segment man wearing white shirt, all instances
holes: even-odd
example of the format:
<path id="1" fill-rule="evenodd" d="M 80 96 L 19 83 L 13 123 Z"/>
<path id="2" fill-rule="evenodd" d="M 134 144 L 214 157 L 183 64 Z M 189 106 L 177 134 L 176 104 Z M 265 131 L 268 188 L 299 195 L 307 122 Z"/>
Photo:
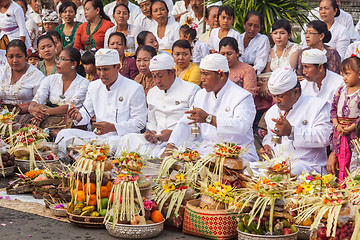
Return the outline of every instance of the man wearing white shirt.
<path id="1" fill-rule="evenodd" d="M 151 7 L 152 1 L 150 0 L 137 0 L 137 2 L 139 5 L 140 9 L 142 13 L 138 15 L 134 23 L 136 25 L 142 30 L 140 31 L 148 31 L 151 27 L 151 26 L 155 24 L 157 25 L 157 22 L 152 18 L 151 13 Z"/>
<path id="2" fill-rule="evenodd" d="M 75 129 L 67 129 L 61 130 L 57 136 L 56 142 L 60 141 L 59 146 L 59 151 L 65 151 L 66 146 L 70 144 L 73 138 L 75 139 L 74 145 L 82 145 L 85 143 L 81 139 L 86 141 L 97 139 L 108 143 L 112 148 L 116 146 L 121 136 L 130 133 L 138 133 L 145 127 L 147 112 L 144 90 L 142 86 L 134 81 L 126 78 L 119 74 L 120 62 L 119 55 L 117 51 L 113 49 L 99 49 L 95 55 L 95 63 L 100 80 L 92 82 L 89 85 L 85 100 L 81 109 L 79 110 L 73 107 L 68 110 L 68 114 L 74 121 L 75 125 L 85 125 L 90 123 L 91 119 L 95 116 L 96 120 L 93 124 L 96 129 L 93 132 Z"/>
<path id="3" fill-rule="evenodd" d="M 172 131 L 183 115 L 185 111 L 189 110 L 193 103 L 195 95 L 200 89 L 197 85 L 183 80 L 177 77 L 174 68 L 176 65 L 172 56 L 166 53 L 163 53 L 153 57 L 150 61 L 150 70 L 153 76 L 153 80 L 157 84 L 147 93 L 148 114 L 148 118 L 146 126 L 147 130 L 144 134 L 137 134 L 133 133 L 123 136 L 119 145 L 120 149 L 126 146 L 129 151 L 133 151 L 140 147 L 140 153 L 144 153 L 148 151 L 151 157 L 160 157 L 166 145 Z"/>
<path id="4" fill-rule="evenodd" d="M 326 65 L 327 63 L 326 51 L 322 51 L 318 49 L 310 49 L 302 52 L 302 62 L 304 78 L 305 78 L 301 83 L 301 87 L 303 95 L 308 96 L 315 96 L 323 99 L 327 101 L 331 105 L 333 101 L 333 98 L 338 88 L 339 87 L 344 84 L 342 76 L 327 69 Z"/>
<path id="5" fill-rule="evenodd" d="M 291 170 L 293 174 L 299 175 L 304 171 L 314 171 L 321 172 L 321 167 L 327 165 L 327 159 L 326 148 L 329 144 L 329 139 L 331 131 L 330 114 L 330 104 L 326 101 L 320 98 L 308 96 L 304 96 L 301 91 L 301 87 L 297 79 L 296 73 L 290 68 L 278 68 L 272 74 L 268 82 L 268 87 L 275 103 L 266 113 L 265 118 L 268 130 L 268 134 L 264 138 L 263 143 L 264 147 L 260 150 L 259 154 L 266 154 L 272 157 L 271 149 L 277 154 L 283 154 L 286 156 L 292 156 L 293 161 Z M 271 141 L 276 133 L 281 139 L 281 144 L 276 144 Z"/>
<path id="6" fill-rule="evenodd" d="M 204 18 L 204 4 L 205 0 L 190 0 L 191 11 L 188 12 L 181 16 L 179 22 L 182 26 L 183 25 L 189 20 L 197 25 L 196 32 L 197 30 L 197 38 L 199 38 L 204 32 L 204 28 L 206 28 L 206 24 Z"/>
<path id="7" fill-rule="evenodd" d="M 39 4 L 38 0 L 30 0 L 28 9 L 26 15 L 26 17 L 32 20 L 40 27 L 42 26 L 41 17 L 39 13 L 39 8 L 38 4 Z"/>
<path id="8" fill-rule="evenodd" d="M 140 8 L 136 5 L 132 3 L 128 0 L 117 0 L 108 4 L 104 7 L 104 11 L 106 14 L 106 15 L 110 17 L 111 21 L 115 24 L 116 24 L 116 22 L 113 17 L 113 12 L 116 5 L 121 4 L 127 5 L 130 11 L 130 16 L 128 20 L 129 25 L 130 24 L 134 24 L 135 23 L 135 19 L 141 14 L 141 12 Z"/>
<path id="9" fill-rule="evenodd" d="M 171 135 L 166 149 L 163 156 L 169 154 L 169 150 L 176 146 L 181 147 L 185 145 L 191 147 L 197 146 L 197 150 L 202 154 L 210 153 L 213 149 L 214 144 L 221 142 L 231 142 L 239 144 L 243 148 L 249 148 L 243 157 L 250 162 L 256 162 L 258 159 L 254 144 L 252 125 L 256 112 L 254 102 L 251 94 L 228 79 L 229 70 L 228 63 L 225 57 L 219 54 L 210 54 L 202 59 L 200 64 L 201 74 L 201 78 L 204 88 L 199 91 L 195 97 L 193 106 L 190 110 L 185 112 L 185 114 L 177 124 Z M 200 128 L 200 136 L 194 141 L 192 141 L 191 128 L 195 122 Z"/>

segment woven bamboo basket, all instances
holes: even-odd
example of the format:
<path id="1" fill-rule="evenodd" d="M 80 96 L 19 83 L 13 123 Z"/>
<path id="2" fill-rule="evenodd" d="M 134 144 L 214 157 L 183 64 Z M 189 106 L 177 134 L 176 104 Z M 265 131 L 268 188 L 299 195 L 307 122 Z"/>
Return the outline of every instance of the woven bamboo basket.
<path id="1" fill-rule="evenodd" d="M 66 212 L 68 217 L 68 220 L 72 223 L 76 225 L 81 227 L 94 228 L 105 228 L 104 221 L 104 217 L 97 217 L 85 216 L 75 215 L 68 212 Z"/>

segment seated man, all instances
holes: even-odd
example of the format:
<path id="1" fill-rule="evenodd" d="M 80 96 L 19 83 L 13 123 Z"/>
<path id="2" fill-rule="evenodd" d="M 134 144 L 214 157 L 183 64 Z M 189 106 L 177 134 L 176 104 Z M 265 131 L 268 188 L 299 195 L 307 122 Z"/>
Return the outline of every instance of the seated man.
<path id="1" fill-rule="evenodd" d="M 256 112 L 252 94 L 240 87 L 228 79 L 229 71 L 228 63 L 225 57 L 219 54 L 211 54 L 202 59 L 200 64 L 201 74 L 201 78 L 204 88 L 197 93 L 195 97 L 193 107 L 184 113 L 191 115 L 184 115 L 176 126 L 171 135 L 166 149 L 163 156 L 169 154 L 169 151 L 176 146 L 181 147 L 185 145 L 192 148 L 194 143 L 191 136 L 191 128 L 194 123 L 198 123 L 200 130 L 200 138 L 194 142 L 198 144 L 198 150 L 200 154 L 206 154 L 212 152 L 214 144 L 221 142 L 231 142 L 236 143 L 244 148 L 248 148 L 247 153 L 243 157 L 252 163 L 258 160 L 254 144 L 253 130 L 252 127 Z"/>
<path id="2" fill-rule="evenodd" d="M 149 68 L 152 73 L 153 79 L 156 83 L 156 86 L 149 90 L 147 97 L 148 109 L 148 118 L 146 126 L 148 128 L 144 134 L 139 134 L 131 133 L 123 136 L 120 143 L 120 147 L 126 146 L 131 151 L 133 151 L 140 146 L 140 152 L 142 153 L 151 150 L 150 155 L 153 157 L 159 157 L 163 151 L 166 145 L 172 131 L 183 115 L 184 111 L 189 110 L 193 103 L 195 95 L 200 89 L 197 85 L 183 80 L 177 77 L 174 69 L 175 63 L 173 57 L 166 53 L 164 53 L 153 57 L 150 61 L 150 65 Z"/>
<path id="3" fill-rule="evenodd" d="M 147 112 L 144 90 L 142 86 L 134 81 L 126 78 L 119 74 L 120 64 L 119 53 L 113 49 L 99 49 L 95 55 L 95 63 L 100 80 L 92 82 L 89 85 L 85 100 L 80 111 L 73 106 L 68 111 L 69 116 L 74 119 L 75 125 L 87 125 L 95 116 L 96 120 L 92 123 L 96 129 L 93 132 L 75 129 L 65 129 L 60 131 L 56 138 L 55 143 L 59 141 L 59 150 L 63 152 L 70 143 L 74 137 L 76 141 L 74 145 L 82 145 L 85 143 L 81 139 L 86 141 L 96 139 L 105 141 L 113 148 L 124 134 L 139 132 L 145 127 Z"/>
<path id="4" fill-rule="evenodd" d="M 327 61 L 326 52 L 322 51 L 318 49 L 311 49 L 305 50 L 302 54 L 302 61 L 301 63 L 303 67 L 304 80 L 301 81 L 301 87 L 303 95 L 308 96 L 313 96 L 321 98 L 329 102 L 330 106 L 332 104 L 334 96 L 338 88 L 339 87 L 344 84 L 342 76 L 338 74 L 327 69 Z"/>
<path id="5" fill-rule="evenodd" d="M 266 154 L 271 157 L 272 155 L 271 149 L 277 154 L 281 153 L 287 156 L 292 155 L 293 162 L 291 170 L 293 174 L 299 175 L 304 171 L 316 171 L 320 172 L 322 166 L 326 166 L 327 160 L 326 148 L 329 144 L 329 137 L 331 132 L 330 113 L 330 104 L 325 100 L 320 98 L 302 95 L 300 83 L 297 80 L 296 74 L 293 70 L 286 68 L 279 68 L 273 72 L 268 82 L 268 87 L 275 103 L 266 113 L 265 118 L 268 130 L 268 134 L 264 138 L 263 143 L 264 147 L 260 150 L 260 154 Z M 281 137 L 282 144 L 273 144 L 272 139 L 275 134 Z"/>

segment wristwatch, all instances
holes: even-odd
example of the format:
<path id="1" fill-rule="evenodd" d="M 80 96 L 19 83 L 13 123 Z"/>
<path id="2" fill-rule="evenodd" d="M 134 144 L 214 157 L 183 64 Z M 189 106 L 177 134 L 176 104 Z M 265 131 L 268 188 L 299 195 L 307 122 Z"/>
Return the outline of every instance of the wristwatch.
<path id="1" fill-rule="evenodd" d="M 211 124 L 213 115 L 209 114 L 206 118 L 205 122 L 209 124 Z"/>

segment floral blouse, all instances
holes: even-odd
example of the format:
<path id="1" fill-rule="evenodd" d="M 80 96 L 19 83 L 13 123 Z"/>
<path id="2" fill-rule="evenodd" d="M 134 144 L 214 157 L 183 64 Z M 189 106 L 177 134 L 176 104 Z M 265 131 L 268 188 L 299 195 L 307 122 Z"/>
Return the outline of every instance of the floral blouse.
<path id="1" fill-rule="evenodd" d="M 56 27 L 56 31 L 59 32 L 60 35 L 63 42 L 63 47 L 69 46 L 73 46 L 75 39 L 75 35 L 78 28 L 82 23 L 80 22 L 75 22 L 75 24 L 72 30 L 70 35 L 68 36 L 65 35 L 63 31 L 64 29 L 65 24 L 62 24 Z"/>
<path id="2" fill-rule="evenodd" d="M 10 66 L 7 64 L 0 68 L 0 89 L 1 87 L 0 96 L 0 100 L 7 104 L 21 104 L 26 103 L 31 101 L 35 94 L 44 76 L 39 70 L 32 65 L 28 63 L 28 68 L 25 74 L 15 83 L 11 84 L 12 71 Z"/>

